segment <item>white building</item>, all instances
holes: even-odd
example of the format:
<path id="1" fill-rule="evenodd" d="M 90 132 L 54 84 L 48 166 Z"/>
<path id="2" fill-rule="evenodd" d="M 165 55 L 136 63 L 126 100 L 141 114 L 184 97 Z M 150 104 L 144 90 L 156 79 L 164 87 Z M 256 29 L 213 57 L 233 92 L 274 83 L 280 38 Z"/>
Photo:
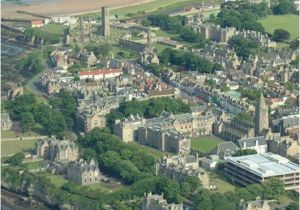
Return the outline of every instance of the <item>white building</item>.
<path id="1" fill-rule="evenodd" d="M 79 76 L 80 80 L 90 78 L 96 80 L 98 80 L 117 77 L 121 75 L 122 74 L 122 70 L 120 69 L 108 69 L 104 70 L 93 70 L 81 71 L 79 72 Z"/>
<path id="2" fill-rule="evenodd" d="M 244 186 L 249 185 L 247 184 L 261 183 L 270 179 L 271 178 L 276 178 L 282 180 L 284 183 L 286 190 L 299 189 L 299 165 L 279 155 L 271 153 L 266 153 L 262 154 L 249 155 L 236 157 L 228 157 L 225 159 L 226 163 L 226 167 L 225 170 L 227 174 L 231 179 L 234 182 Z"/>
<path id="3" fill-rule="evenodd" d="M 257 154 L 260 154 L 268 152 L 268 148 L 266 140 L 264 136 L 257 136 L 259 137 L 255 137 L 240 139 L 238 141 L 238 146 L 242 149 L 252 149 L 256 150 Z"/>

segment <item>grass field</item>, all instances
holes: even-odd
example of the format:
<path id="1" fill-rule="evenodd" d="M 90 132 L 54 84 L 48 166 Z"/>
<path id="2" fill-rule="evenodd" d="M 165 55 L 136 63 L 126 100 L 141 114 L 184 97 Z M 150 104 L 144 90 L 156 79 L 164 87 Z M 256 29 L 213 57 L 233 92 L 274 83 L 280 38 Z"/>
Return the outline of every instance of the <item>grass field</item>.
<path id="1" fill-rule="evenodd" d="M 292 40 L 298 37 L 299 37 L 299 17 L 296 15 L 288 14 L 290 15 L 279 15 L 277 16 L 271 15 L 265 18 L 259 20 L 258 22 L 260 22 L 268 33 L 273 33 L 275 29 L 283 29 L 289 31 L 289 32 L 291 35 L 290 40 Z"/>
<path id="2" fill-rule="evenodd" d="M 23 164 L 28 170 L 32 170 L 41 168 L 43 161 L 36 161 L 34 162 L 27 162 Z"/>
<path id="3" fill-rule="evenodd" d="M 191 147 L 199 150 L 200 151 L 205 152 L 205 153 L 209 152 L 213 149 L 220 143 L 223 141 L 220 138 L 212 136 L 206 136 L 204 137 L 200 137 L 193 139 L 192 139 L 191 143 Z"/>
<path id="4" fill-rule="evenodd" d="M 1 157 L 10 155 L 15 153 L 34 149 L 36 140 L 28 140 L 24 141 L 5 141 L 1 142 Z"/>
<path id="5" fill-rule="evenodd" d="M 46 172 L 41 174 L 40 175 L 50 179 L 51 183 L 55 185 L 56 187 L 60 187 L 69 181 L 63 177 L 59 175 L 56 175 Z"/>
<path id="6" fill-rule="evenodd" d="M 146 153 L 147 154 L 148 154 L 157 159 L 162 158 L 165 153 L 156 149 L 146 146 L 138 144 L 139 143 L 132 143 L 131 145 L 141 151 Z"/>
<path id="7" fill-rule="evenodd" d="M 227 191 L 232 191 L 237 187 L 235 186 L 225 179 L 223 178 L 225 177 L 224 175 L 220 175 L 214 172 L 209 172 L 209 174 L 210 182 L 216 185 L 216 191 L 222 193 L 229 192 Z"/>
<path id="8" fill-rule="evenodd" d="M 24 89 L 24 94 L 30 94 L 30 93 L 34 94 L 35 97 L 38 103 L 48 103 L 49 102 L 45 97 L 35 94 L 26 87 Z"/>

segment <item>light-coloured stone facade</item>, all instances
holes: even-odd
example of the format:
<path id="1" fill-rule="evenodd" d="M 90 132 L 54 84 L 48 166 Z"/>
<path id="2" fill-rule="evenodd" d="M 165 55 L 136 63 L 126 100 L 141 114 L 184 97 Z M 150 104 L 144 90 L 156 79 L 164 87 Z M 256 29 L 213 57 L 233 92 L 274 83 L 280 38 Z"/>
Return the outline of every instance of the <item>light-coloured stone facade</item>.
<path id="1" fill-rule="evenodd" d="M 88 162 L 84 161 L 81 158 L 81 160 L 74 162 L 70 163 L 67 169 L 67 178 L 72 181 L 78 184 L 83 185 L 87 185 L 97 183 L 100 181 L 100 171 L 98 165 L 96 161 L 92 160 Z"/>
<path id="2" fill-rule="evenodd" d="M 148 145 L 162 151 L 165 151 L 178 154 L 184 154 L 189 152 L 190 148 L 190 139 L 185 138 L 185 137 L 175 130 L 171 129 L 162 129 L 162 128 L 155 126 L 157 127 L 142 127 L 138 129 L 138 142 L 145 145 Z"/>
<path id="3" fill-rule="evenodd" d="M 10 118 L 8 113 L 4 112 L 2 113 L 1 114 L 1 130 L 10 130 L 12 128 L 13 124 L 13 122 Z"/>
<path id="4" fill-rule="evenodd" d="M 282 138 L 278 137 L 280 138 L 274 138 L 269 140 L 268 143 L 268 148 L 269 152 L 271 152 L 275 154 L 278 154 L 284 157 L 290 158 L 291 157 L 296 157 L 299 152 L 299 145 L 298 141 L 296 141 L 290 138 Z"/>
<path id="5" fill-rule="evenodd" d="M 168 204 L 166 200 L 163 197 L 163 195 L 155 195 L 157 194 L 152 195 L 152 193 L 148 193 L 147 195 L 145 194 L 143 198 L 142 205 L 142 210 L 183 210 L 183 204 Z"/>
<path id="6" fill-rule="evenodd" d="M 161 159 L 161 161 L 156 164 L 156 174 L 162 174 L 180 182 L 184 181 L 186 177 L 190 176 L 194 176 L 198 177 L 201 183 L 205 188 L 209 188 L 209 178 L 204 169 L 200 167 L 199 159 L 197 155 L 185 155 L 181 156 L 179 155 L 177 156 L 172 156 L 170 157 L 166 156 Z"/>
<path id="7" fill-rule="evenodd" d="M 137 134 L 138 129 L 142 127 L 159 127 L 165 129 L 173 129 L 179 133 L 184 135 L 187 137 L 192 137 L 210 135 L 212 134 L 212 127 L 215 120 L 215 117 L 211 115 L 204 116 L 200 115 L 194 115 L 189 113 L 174 115 L 167 113 L 163 113 L 159 118 L 145 119 L 137 116 L 132 116 L 128 118 L 121 121 L 116 121 L 114 128 L 114 134 L 122 138 L 126 142 L 131 142 L 140 138 L 140 141 L 144 141 Z"/>
<path id="8" fill-rule="evenodd" d="M 241 200 L 239 205 L 238 210 L 271 210 L 270 201 L 266 200 L 260 200 L 259 198 L 254 201 L 245 202 L 244 200 Z"/>
<path id="9" fill-rule="evenodd" d="M 54 138 L 50 138 L 52 139 L 39 140 L 37 141 L 36 146 L 36 153 L 38 156 L 47 160 L 56 161 L 73 161 L 77 160 L 79 155 L 79 151 L 78 147 L 75 142 L 67 140 L 58 140 Z"/>

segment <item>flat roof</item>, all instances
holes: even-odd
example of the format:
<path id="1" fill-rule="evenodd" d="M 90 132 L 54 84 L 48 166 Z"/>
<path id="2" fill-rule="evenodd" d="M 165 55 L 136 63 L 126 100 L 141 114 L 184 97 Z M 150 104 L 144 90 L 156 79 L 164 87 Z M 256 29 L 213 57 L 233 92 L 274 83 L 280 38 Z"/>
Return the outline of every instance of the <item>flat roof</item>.
<path id="1" fill-rule="evenodd" d="M 299 172 L 299 165 L 288 160 L 288 159 L 276 154 L 270 153 L 265 153 L 261 154 L 257 154 L 244 156 L 234 157 L 228 157 L 226 158 L 226 162 L 228 162 L 238 166 L 244 169 L 261 177 L 279 176 L 281 175 L 294 173 Z"/>

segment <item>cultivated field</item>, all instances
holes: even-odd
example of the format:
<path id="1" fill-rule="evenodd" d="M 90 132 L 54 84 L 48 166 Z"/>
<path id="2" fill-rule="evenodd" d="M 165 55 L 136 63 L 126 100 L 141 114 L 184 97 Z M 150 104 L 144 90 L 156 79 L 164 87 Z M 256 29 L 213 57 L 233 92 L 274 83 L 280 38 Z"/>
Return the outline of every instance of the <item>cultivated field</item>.
<path id="1" fill-rule="evenodd" d="M 276 15 L 278 16 L 271 15 L 258 21 L 259 22 L 260 22 L 268 33 L 273 33 L 275 29 L 283 29 L 289 31 L 289 32 L 291 35 L 290 40 L 292 40 L 298 37 L 299 37 L 299 20 L 297 15 L 293 15 L 291 14 L 289 15 Z"/>

